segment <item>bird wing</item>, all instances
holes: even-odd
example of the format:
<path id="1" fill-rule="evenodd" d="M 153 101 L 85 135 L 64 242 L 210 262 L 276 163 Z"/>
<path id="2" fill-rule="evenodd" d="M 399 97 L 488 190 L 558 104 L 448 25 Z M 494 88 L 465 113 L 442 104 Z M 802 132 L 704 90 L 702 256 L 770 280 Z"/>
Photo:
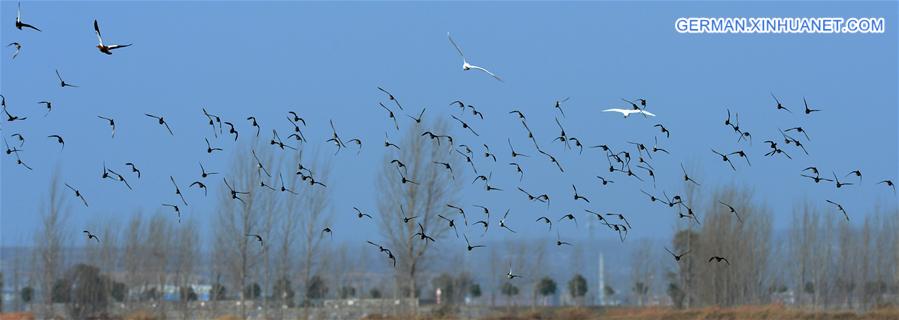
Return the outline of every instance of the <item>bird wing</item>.
<path id="1" fill-rule="evenodd" d="M 449 31 L 447 34 L 448 38 L 451 43 L 455 48 L 463 59 L 464 61 L 465 59 L 465 57 L 461 49 L 460 48 L 454 41 L 451 37 Z"/>
<path id="2" fill-rule="evenodd" d="M 97 20 L 95 19 L 93 24 L 100 46 L 103 46 L 103 43 Z"/>
<path id="3" fill-rule="evenodd" d="M 654 118 L 655 114 L 652 113 L 644 110 L 638 110 L 637 112 L 643 113 L 644 114 L 648 116 L 653 116 Z"/>
<path id="4" fill-rule="evenodd" d="M 473 65 L 470 65 L 470 68 L 473 69 L 481 70 L 481 71 L 485 72 L 494 78 L 501 82 L 503 82 L 503 80 L 499 77 L 493 73 L 486 69 L 482 67 Z"/>

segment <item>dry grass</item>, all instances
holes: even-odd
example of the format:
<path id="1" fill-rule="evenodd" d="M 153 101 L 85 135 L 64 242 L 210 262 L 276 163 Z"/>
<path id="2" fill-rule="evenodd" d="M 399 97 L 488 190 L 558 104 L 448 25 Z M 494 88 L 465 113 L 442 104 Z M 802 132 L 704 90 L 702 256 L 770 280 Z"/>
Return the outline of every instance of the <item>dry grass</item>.
<path id="1" fill-rule="evenodd" d="M 595 319 L 626 320 L 751 320 L 784 319 L 813 320 L 894 320 L 899 319 L 899 308 L 879 309 L 864 313 L 857 313 L 850 311 L 814 311 L 791 308 L 778 305 L 765 305 L 763 306 L 744 306 L 724 308 L 718 307 L 710 307 L 681 310 L 667 307 L 623 308 L 594 309 L 588 308 L 560 308 L 522 309 L 507 311 L 497 309 L 496 313 L 483 318 L 487 320 L 591 320 Z M 433 320 L 453 320 L 462 318 L 450 315 L 436 316 L 421 315 L 417 317 L 370 317 L 365 319 L 391 320 L 410 319 Z"/>
<path id="2" fill-rule="evenodd" d="M 35 319 L 33 314 L 32 313 L 24 312 L 21 312 L 17 313 L 0 313 L 0 320 L 33 320 Z"/>

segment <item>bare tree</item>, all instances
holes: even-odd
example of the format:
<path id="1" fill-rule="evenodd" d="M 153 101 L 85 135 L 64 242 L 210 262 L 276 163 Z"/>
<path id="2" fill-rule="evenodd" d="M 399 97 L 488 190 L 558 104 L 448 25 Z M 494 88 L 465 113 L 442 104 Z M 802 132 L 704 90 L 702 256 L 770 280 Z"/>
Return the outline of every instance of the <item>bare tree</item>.
<path id="1" fill-rule="evenodd" d="M 428 235 L 439 241 L 448 229 L 447 223 L 437 218 L 438 214 L 450 217 L 453 213 L 446 205 L 454 202 L 459 195 L 462 167 L 445 139 L 440 146 L 434 141 L 421 137 L 423 131 L 428 130 L 448 136 L 448 126 L 445 120 L 424 120 L 410 127 L 399 145 L 401 150 L 389 152 L 385 155 L 377 186 L 381 194 L 378 201 L 378 208 L 381 215 L 377 220 L 382 234 L 395 254 L 397 261 L 397 287 L 409 290 L 404 294 L 412 299 L 417 296 L 416 278 L 428 262 L 430 249 L 435 247 L 436 243 L 413 238 L 421 226 Z M 434 162 L 448 163 L 454 168 L 455 178 L 451 177 L 449 172 Z M 397 159 L 405 165 L 402 169 L 390 161 Z M 403 211 L 407 216 L 416 218 L 406 223 L 403 218 Z M 404 183 L 405 178 L 412 182 Z"/>
<path id="2" fill-rule="evenodd" d="M 637 242 L 636 246 L 631 253 L 631 280 L 633 284 L 632 291 L 637 300 L 638 306 L 643 306 L 652 284 L 654 274 L 652 245 L 650 241 L 646 239 L 642 239 Z"/>
<path id="3" fill-rule="evenodd" d="M 214 228 L 215 245 L 213 249 L 216 263 L 221 265 L 222 273 L 229 278 L 233 291 L 239 293 L 241 317 L 246 317 L 246 298 L 244 290 L 254 277 L 260 274 L 259 268 L 267 268 L 266 260 L 267 248 L 249 234 L 259 234 L 265 239 L 269 238 L 271 227 L 268 216 L 272 214 L 276 201 L 274 192 L 261 186 L 263 182 L 268 186 L 277 186 L 277 176 L 258 168 L 255 159 L 247 154 L 255 153 L 267 170 L 273 168 L 273 157 L 270 151 L 271 147 L 257 141 L 252 144 L 255 148 L 242 146 L 240 151 L 236 152 L 229 171 L 224 174 L 224 179 L 237 193 L 233 193 L 223 181 L 219 193 L 219 201 Z"/>
<path id="4" fill-rule="evenodd" d="M 66 195 L 59 181 L 58 172 L 52 174 L 48 195 L 48 201 L 42 204 L 40 209 L 41 219 L 41 224 L 35 235 L 35 246 L 39 259 L 40 281 L 43 303 L 49 307 L 52 300 L 53 284 L 62 274 L 64 264 L 62 252 L 63 245 L 68 242 L 70 230 L 66 226 L 66 222 L 69 216 L 69 209 L 66 199 Z"/>

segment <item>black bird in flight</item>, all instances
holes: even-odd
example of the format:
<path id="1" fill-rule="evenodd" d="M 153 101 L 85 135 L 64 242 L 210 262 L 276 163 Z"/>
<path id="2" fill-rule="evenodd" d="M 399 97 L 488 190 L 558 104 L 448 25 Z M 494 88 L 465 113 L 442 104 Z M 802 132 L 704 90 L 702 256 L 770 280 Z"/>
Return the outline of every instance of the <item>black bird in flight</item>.
<path id="1" fill-rule="evenodd" d="M 256 234 L 248 234 L 245 236 L 249 237 L 253 237 L 259 242 L 261 247 L 265 247 L 264 246 L 263 238 L 260 235 Z"/>
<path id="2" fill-rule="evenodd" d="M 853 185 L 853 183 L 843 182 L 842 181 L 841 183 L 833 171 L 832 174 L 834 178 L 835 184 L 838 189 L 844 186 Z"/>
<path id="3" fill-rule="evenodd" d="M 751 164 L 746 153 L 742 150 L 737 150 L 739 151 L 732 152 L 727 155 L 736 155 L 746 160 L 747 164 L 751 166 Z"/>
<path id="4" fill-rule="evenodd" d="M 606 186 L 607 185 L 610 183 L 614 183 L 614 181 L 610 180 L 608 180 L 605 178 L 601 176 L 596 176 L 600 181 L 602 185 Z"/>
<path id="5" fill-rule="evenodd" d="M 295 195 L 299 194 L 290 189 L 286 188 L 286 186 L 283 179 L 283 175 L 279 173 L 279 177 L 281 184 L 280 191 L 282 192 L 286 192 L 290 193 L 294 195 Z"/>
<path id="6" fill-rule="evenodd" d="M 448 170 L 453 181 L 454 179 L 454 175 L 453 170 L 450 164 L 446 162 L 441 162 L 435 161 L 432 163 L 440 165 L 444 167 L 444 169 Z"/>
<path id="7" fill-rule="evenodd" d="M 113 54 L 111 50 L 131 46 L 131 44 L 119 45 L 114 44 L 112 45 L 105 45 L 103 42 L 97 20 L 95 18 L 93 24 L 99 43 L 96 47 L 98 48 L 100 52 L 110 55 Z"/>
<path id="8" fill-rule="evenodd" d="M 557 222 L 564 220 L 562 219 L 567 219 L 572 221 L 576 224 L 576 228 L 578 224 L 576 218 L 573 214 L 569 213 L 559 218 Z"/>
<path id="9" fill-rule="evenodd" d="M 230 122 L 224 122 L 225 124 L 229 126 L 229 134 L 233 134 L 234 136 L 234 141 L 237 141 L 239 134 L 237 130 L 235 129 L 234 125 Z"/>
<path id="10" fill-rule="evenodd" d="M 258 138 L 261 128 L 258 124 L 258 123 L 255 117 L 253 116 L 249 116 L 251 117 L 246 118 L 246 120 L 251 121 L 251 125 L 252 127 L 256 127 L 257 131 L 256 135 Z"/>
<path id="11" fill-rule="evenodd" d="M 397 106 L 398 106 L 400 110 L 404 110 L 395 96 L 386 90 L 380 87 L 377 87 L 379 90 L 388 95 L 388 98 L 390 101 L 394 101 Z"/>
<path id="12" fill-rule="evenodd" d="M 423 108 L 421 112 L 420 113 L 417 118 L 413 117 L 409 115 L 406 116 L 410 118 L 413 120 L 418 124 L 420 124 L 422 120 L 423 114 L 425 112 L 426 108 Z"/>
<path id="13" fill-rule="evenodd" d="M 398 123 L 397 119 L 396 119 L 395 115 L 392 110 L 391 110 L 382 103 L 379 102 L 379 105 L 388 112 L 390 120 L 391 119 L 392 119 L 395 125 L 396 130 L 399 130 Z"/>
<path id="14" fill-rule="evenodd" d="M 170 176 L 170 179 L 174 186 L 176 190 L 175 190 L 176 195 L 178 195 L 181 199 L 185 206 L 187 206 L 188 205 L 185 199 L 173 177 L 174 176 Z"/>
<path id="15" fill-rule="evenodd" d="M 414 236 L 411 237 L 419 236 L 420 240 L 424 240 L 427 244 L 428 241 L 436 242 L 435 239 L 425 233 L 425 231 L 421 223 L 418 223 L 418 224 L 420 231 L 412 235 Z"/>
<path id="16" fill-rule="evenodd" d="M 227 182 L 226 178 L 223 178 L 223 180 L 227 188 L 228 188 L 232 199 L 235 199 L 240 201 L 244 204 L 246 204 L 244 200 L 239 197 L 238 195 L 243 194 L 249 194 L 249 192 L 243 192 L 237 191 Z"/>
<path id="17" fill-rule="evenodd" d="M 326 233 L 328 233 L 331 238 L 333 238 L 333 234 L 331 228 L 327 227 L 323 228 L 320 234 L 320 238 L 321 237 Z"/>
<path id="18" fill-rule="evenodd" d="M 805 114 L 808 115 L 814 112 L 818 112 L 822 110 L 816 109 L 811 109 L 808 104 L 805 97 L 803 97 L 803 101 L 805 106 Z"/>
<path id="19" fill-rule="evenodd" d="M 294 123 L 299 122 L 303 124 L 303 126 L 306 126 L 306 123 L 304 119 L 300 117 L 299 117 L 297 113 L 293 111 L 290 111 L 287 113 L 293 117 L 288 117 L 289 120 Z"/>
<path id="20" fill-rule="evenodd" d="M 683 174 L 683 178 L 685 182 L 693 182 L 696 186 L 700 186 L 700 184 L 689 176 L 686 171 L 682 163 L 681 162 L 681 166 Z"/>
<path id="21" fill-rule="evenodd" d="M 96 116 L 99 118 L 107 121 L 109 126 L 111 127 L 111 137 L 114 138 L 116 130 L 116 127 L 114 119 L 108 117 L 100 116 Z"/>
<path id="22" fill-rule="evenodd" d="M 633 229 L 632 228 L 629 223 L 629 222 L 623 214 L 609 213 L 604 215 L 608 216 L 612 216 L 616 217 L 620 220 L 624 222 L 626 227 L 629 229 Z"/>
<path id="23" fill-rule="evenodd" d="M 727 155 L 720 153 L 717 151 L 713 149 L 711 149 L 712 152 L 722 157 L 722 161 L 724 162 L 728 162 L 728 163 L 732 168 L 735 172 L 736 170 L 733 164 Z"/>
<path id="24" fill-rule="evenodd" d="M 792 113 L 792 111 L 791 111 L 782 105 L 782 104 L 776 96 L 772 93 L 771 94 L 771 95 L 774 99 L 776 102 L 776 110 L 785 110 L 790 113 Z"/>
<path id="25" fill-rule="evenodd" d="M 269 177 L 271 177 L 270 173 L 267 171 L 258 157 L 255 152 L 255 150 L 252 150 L 252 155 L 253 155 L 257 165 L 257 173 L 258 173 L 260 169 L 263 172 Z"/>
<path id="26" fill-rule="evenodd" d="M 448 222 L 448 226 L 453 229 L 455 233 L 457 238 L 458 238 L 458 231 L 455 224 L 454 219 L 450 219 L 445 217 L 442 215 L 438 214 L 438 217 Z"/>
<path id="27" fill-rule="evenodd" d="M 162 205 L 165 206 L 173 208 L 178 218 L 179 224 L 181 220 L 181 215 L 180 208 L 176 205 L 163 203 Z"/>
<path id="28" fill-rule="evenodd" d="M 510 111 L 509 114 L 513 114 L 517 116 L 518 116 L 519 119 L 523 121 L 526 120 L 525 116 L 521 111 L 517 110 L 512 110 L 514 111 Z"/>
<path id="29" fill-rule="evenodd" d="M 215 147 L 212 147 L 209 141 L 208 142 L 208 138 L 204 138 L 206 142 L 207 146 L 207 153 L 210 154 L 214 152 L 215 151 L 222 151 L 223 149 Z"/>
<path id="30" fill-rule="evenodd" d="M 157 119 L 158 124 L 164 126 L 170 134 L 171 135 L 173 136 L 173 133 L 169 125 L 162 116 L 157 116 L 150 114 L 144 114 L 147 116 L 152 118 Z"/>
<path id="31" fill-rule="evenodd" d="M 674 257 L 675 261 L 680 261 L 684 255 L 688 254 L 690 252 L 689 250 L 684 252 L 680 254 L 676 254 L 671 251 L 666 247 L 665 250 Z"/>
<path id="32" fill-rule="evenodd" d="M 65 143 L 63 139 L 60 135 L 49 135 L 48 138 L 54 138 L 61 146 L 61 150 L 64 150 L 65 144 Z"/>
<path id="33" fill-rule="evenodd" d="M 17 15 L 15 23 L 15 27 L 20 30 L 24 28 L 30 28 L 32 29 L 40 32 L 41 30 L 34 26 L 26 23 L 22 22 L 21 17 L 21 4 L 19 1 L 17 9 Z"/>
<path id="34" fill-rule="evenodd" d="M 464 221 L 467 221 L 467 217 L 463 208 L 454 205 L 448 204 L 446 206 L 453 209 L 457 210 L 459 213 L 459 214 L 463 216 Z M 467 225 L 467 222 L 466 223 Z"/>
<path id="35" fill-rule="evenodd" d="M 73 187 L 67 183 L 64 185 L 74 192 L 76 197 L 82 200 L 82 201 L 87 208 L 88 206 L 88 204 L 86 200 L 83 196 L 81 192 L 77 189 Z"/>
<path id="36" fill-rule="evenodd" d="M 508 165 L 514 166 L 516 170 L 516 173 L 518 173 L 520 177 L 519 181 L 521 181 L 523 178 L 523 171 L 519 164 L 515 162 L 512 162 Z"/>
<path id="37" fill-rule="evenodd" d="M 52 110 L 52 102 L 50 101 L 45 100 L 43 101 L 36 102 L 39 104 L 44 104 L 47 109 L 47 113 L 43 116 L 46 117 Z"/>
<path id="38" fill-rule="evenodd" d="M 896 193 L 896 190 L 895 185 L 892 180 L 884 180 L 877 183 L 878 184 L 886 184 L 886 186 L 892 188 L 893 192 Z"/>
<path id="39" fill-rule="evenodd" d="M 454 115 L 451 115 L 451 117 L 461 123 L 463 128 L 466 129 L 467 129 L 472 132 L 475 136 L 479 136 L 477 132 L 474 131 L 472 127 L 471 127 L 465 122 Z"/>
<path id="40" fill-rule="evenodd" d="M 827 200 L 825 201 L 837 207 L 838 210 L 843 213 L 846 220 L 849 221 L 849 217 L 847 213 L 844 209 L 842 205 L 830 200 Z"/>
<path id="41" fill-rule="evenodd" d="M 554 108 L 558 110 L 561 114 L 564 118 L 565 116 L 563 109 L 561 108 L 561 104 L 568 101 L 570 97 L 563 98 L 565 99 L 555 101 L 555 103 Z"/>
<path id="42" fill-rule="evenodd" d="M 542 154 L 543 154 L 548 157 L 553 164 L 555 164 L 560 171 L 560 172 L 564 172 L 564 170 L 561 165 L 559 161 L 553 156 L 541 150 L 537 150 Z"/>
<path id="43" fill-rule="evenodd" d="M 359 219 L 366 217 L 370 218 L 368 219 L 372 219 L 374 218 L 370 215 L 366 213 L 364 213 L 356 207 L 353 207 L 353 208 L 356 212 Z"/>
<path id="44" fill-rule="evenodd" d="M 808 175 L 804 174 L 801 174 L 802 177 L 810 178 L 811 179 L 816 183 L 820 183 L 822 181 L 831 182 L 835 181 L 834 180 L 821 177 L 821 176 L 816 173 L 815 176 Z"/>
<path id="45" fill-rule="evenodd" d="M 492 158 L 495 163 L 497 160 L 495 154 L 491 153 L 490 150 L 489 146 L 487 144 L 483 144 L 484 149 L 485 147 L 484 157 L 487 158 Z"/>
<path id="46" fill-rule="evenodd" d="M 18 42 L 13 42 L 11 43 L 10 43 L 6 46 L 13 46 L 15 47 L 15 51 L 12 57 L 12 59 L 15 59 L 19 53 L 22 47 L 22 45 Z"/>
<path id="47" fill-rule="evenodd" d="M 55 70 L 57 76 L 60 82 L 60 86 L 64 88 L 65 87 L 79 87 L 79 86 L 68 83 L 63 80 L 61 76 L 57 68 L 57 70 Z"/>
<path id="48" fill-rule="evenodd" d="M 407 217 L 405 213 L 404 209 L 401 205 L 400 208 L 403 219 L 402 217 L 404 224 L 409 222 L 409 221 L 413 220 L 418 217 L 417 216 Z"/>
<path id="49" fill-rule="evenodd" d="M 653 126 L 656 127 L 660 128 L 661 132 L 662 133 L 666 135 L 666 138 L 670 138 L 670 132 L 666 127 L 661 124 L 657 124 Z"/>
<path id="50" fill-rule="evenodd" d="M 400 175 L 402 184 L 410 183 L 416 185 L 418 185 L 418 183 L 414 181 L 407 178 L 406 177 L 399 169 L 400 168 L 397 168 L 398 172 Z"/>
<path id="51" fill-rule="evenodd" d="M 189 185 L 189 187 L 193 187 L 195 184 L 198 188 L 203 189 L 204 193 L 204 196 L 208 195 L 208 190 L 206 186 L 206 185 L 199 181 L 195 181 Z"/>
<path id="52" fill-rule="evenodd" d="M 14 149 L 12 150 L 15 154 L 16 158 L 16 162 L 18 165 L 22 165 L 24 167 L 29 170 L 33 170 L 32 167 L 29 166 L 21 160 L 19 153 L 19 151 L 23 151 L 21 150 Z"/>
<path id="53" fill-rule="evenodd" d="M 297 150 L 296 148 L 285 144 L 280 138 L 277 133 L 275 129 L 273 129 L 273 136 L 270 142 L 271 146 L 272 145 L 278 146 L 281 150 L 285 150 L 285 147 L 293 150 Z"/>
<path id="54" fill-rule="evenodd" d="M 539 222 L 542 221 L 547 224 L 548 224 L 548 231 L 551 231 L 552 227 L 552 223 L 550 219 L 544 216 L 541 216 L 541 217 L 535 220 L 535 222 Z"/>
<path id="55" fill-rule="evenodd" d="M 723 261 L 729 265 L 730 265 L 729 260 L 724 257 L 718 256 L 713 256 L 709 258 L 708 262 L 710 262 L 715 261 L 719 263 Z"/>
<path id="56" fill-rule="evenodd" d="M 847 177 L 853 175 L 859 178 L 859 182 L 861 182 L 862 178 L 862 172 L 861 174 L 860 170 L 855 170 L 850 172 L 846 175 Z"/>
<path id="57" fill-rule="evenodd" d="M 574 199 L 575 201 L 579 200 L 583 200 L 588 203 L 590 203 L 590 202 L 587 198 L 583 196 L 578 194 L 576 187 L 573 183 L 572 186 L 574 193 Z"/>
<path id="58" fill-rule="evenodd" d="M 785 132 L 795 131 L 798 133 L 802 133 L 806 138 L 806 139 L 810 141 L 810 139 L 805 129 L 801 127 L 797 126 L 797 127 L 790 128 L 785 130 Z"/>
<path id="59" fill-rule="evenodd" d="M 512 265 L 510 262 L 510 269 L 506 276 L 509 280 L 512 280 L 516 278 L 521 278 L 521 276 L 513 273 Z"/>
<path id="60" fill-rule="evenodd" d="M 500 227 L 503 228 L 504 228 L 513 233 L 517 233 L 516 232 L 508 227 L 505 222 L 508 217 L 509 213 L 510 213 L 510 209 L 507 209 L 502 219 L 500 219 Z"/>
<path id="61" fill-rule="evenodd" d="M 740 223 L 742 223 L 743 222 L 739 215 L 733 206 L 732 206 L 721 201 L 719 201 L 720 204 L 725 206 L 729 209 L 730 213 L 734 214 L 737 218 Z"/>
<path id="62" fill-rule="evenodd" d="M 516 152 L 512 144 L 511 145 L 511 141 L 508 137 L 507 140 L 507 141 L 510 148 L 511 152 L 513 158 L 521 156 L 522 157 L 530 157 L 527 155 Z"/>
<path id="63" fill-rule="evenodd" d="M 482 248 L 486 246 L 482 245 L 472 245 L 466 235 L 463 234 L 465 240 L 467 245 L 467 251 L 471 251 L 476 248 Z"/>
<path id="64" fill-rule="evenodd" d="M 83 230 L 83 233 L 85 233 L 87 237 L 88 242 L 89 241 L 92 239 L 96 240 L 97 244 L 98 243 L 100 242 L 99 237 L 87 230 Z"/>
<path id="65" fill-rule="evenodd" d="M 4 102 L 2 109 L 3 108 L 4 113 L 6 113 L 8 122 L 19 121 L 26 120 L 27 118 L 28 117 L 24 117 L 14 116 L 8 112 L 8 111 L 6 106 Z M 20 139 L 20 141 L 24 142 L 24 139 Z"/>
<path id="66" fill-rule="evenodd" d="M 136 168 L 136 167 L 133 163 L 129 162 L 124 165 L 129 166 L 130 166 L 132 173 L 137 173 L 138 178 L 140 179 L 141 175 L 141 174 L 140 170 Z"/>
<path id="67" fill-rule="evenodd" d="M 123 183 L 124 183 L 129 190 L 133 190 L 133 189 L 124 177 L 124 176 L 116 172 L 111 169 L 107 170 L 114 175 L 117 177 L 113 179 Z"/>

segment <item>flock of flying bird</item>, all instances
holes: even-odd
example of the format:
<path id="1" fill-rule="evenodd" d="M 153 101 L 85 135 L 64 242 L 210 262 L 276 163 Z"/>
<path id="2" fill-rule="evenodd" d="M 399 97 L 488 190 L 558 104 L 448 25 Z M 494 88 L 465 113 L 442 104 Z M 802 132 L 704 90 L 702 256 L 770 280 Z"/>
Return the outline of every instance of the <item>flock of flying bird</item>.
<path id="1" fill-rule="evenodd" d="M 616 149 L 604 144 L 585 147 L 601 153 L 608 164 L 608 176 L 596 176 L 597 187 L 607 187 L 618 179 L 634 179 L 640 183 L 656 185 L 656 170 L 651 162 L 671 152 L 660 146 L 659 139 L 669 139 L 672 133 L 663 123 L 657 123 L 652 127 L 658 129 L 651 145 L 629 140 L 625 147 Z M 474 159 L 497 163 L 498 157 L 486 143 L 479 143 L 483 150 L 475 152 L 469 144 L 455 143 L 462 137 L 428 131 L 422 131 L 422 142 L 446 146 L 467 163 L 467 168 L 453 168 L 449 162 L 433 162 L 435 166 L 454 179 L 460 176 L 457 172 L 470 170 L 476 177 L 471 184 L 481 182 L 487 192 L 505 192 L 502 188 L 491 183 L 492 171 L 486 174 L 478 170 Z M 547 148 L 541 147 L 523 111 L 513 110 L 507 113 L 521 124 L 523 136 L 532 143 L 532 150 L 516 149 L 511 137 L 507 138 L 510 170 L 522 181 L 525 174 L 519 159 L 542 157 L 547 165 L 565 173 L 564 166 Z M 763 141 L 769 147 L 764 157 L 782 157 L 792 161 L 797 153 L 809 154 L 804 146 L 811 141 L 809 134 L 802 126 L 779 130 L 779 138 Z M 275 128 L 268 144 L 279 150 L 297 150 L 299 144 L 309 143 L 304 133 L 307 121 L 291 110 L 287 115 L 291 133 L 283 141 Z M 815 183 L 833 183 L 837 189 L 862 183 L 862 172 L 856 169 L 842 176 L 833 171 L 828 176 L 812 165 L 798 174 Z M 474 106 L 458 100 L 449 104 L 449 108 L 458 108 L 459 114 L 449 115 L 462 129 L 466 138 L 477 139 L 480 135 L 471 124 L 485 120 L 485 115 Z M 700 220 L 694 211 L 679 195 L 662 192 L 662 196 L 640 189 L 649 200 L 675 211 L 678 217 L 699 224 Z M 584 209 L 585 215 L 590 219 L 595 219 L 624 241 L 632 227 L 625 214 Z M 379 107 L 386 111 L 391 127 L 400 131 L 399 114 L 403 113 L 416 124 L 421 124 L 426 109 L 408 114 L 395 95 L 381 87 L 376 87 L 396 109 L 379 102 Z M 738 149 L 711 149 L 709 158 L 721 160 L 732 172 L 751 164 L 749 151 Z M 202 108 L 204 122 L 211 127 L 215 137 L 239 139 L 239 123 L 226 121 Z M 141 171 L 134 162 L 124 163 L 128 170 L 120 173 L 108 168 L 104 161 L 101 179 L 115 181 L 132 190 L 130 179 L 141 179 Z M 626 119 L 635 114 L 649 120 L 653 116 L 646 99 L 622 99 L 626 106 L 601 110 L 622 114 Z M 252 155 L 262 188 L 292 196 L 298 193 L 286 186 L 282 172 L 277 174 L 280 185 L 267 184 L 261 176 L 274 177 L 253 150 Z M 560 132 L 550 142 L 562 146 L 568 152 L 583 154 L 585 146 L 580 138 L 569 135 L 558 115 L 554 120 Z M 330 137 L 322 142 L 335 145 L 335 155 L 345 148 L 361 153 L 363 142 L 361 138 L 346 139 L 339 134 L 335 122 L 330 120 Z M 459 239 L 457 216 L 461 216 L 465 226 L 469 225 L 464 206 L 446 203 L 446 211 L 437 215 Z M 9 135 L 17 144 L 13 146 L 4 138 L 6 156 L 14 157 L 16 164 L 27 170 L 34 170 L 23 160 L 25 137 L 22 132 Z M 737 136 L 737 143 L 751 143 L 753 135 L 740 125 L 739 114 L 728 111 L 723 125 Z M 177 201 L 161 204 L 175 212 L 180 223 L 182 206 L 189 205 L 175 176 L 169 176 Z M 407 215 L 401 205 L 403 224 L 416 223 L 419 230 L 412 236 L 428 244 L 437 240 L 422 224 L 414 221 L 420 217 Z M 570 211 L 557 218 L 540 216 L 533 222 L 547 225 L 547 232 L 551 232 L 554 224 L 570 223 L 578 226 L 577 216 Z M 462 69 L 480 71 L 501 82 L 502 78 L 485 68 L 471 64 L 459 46 L 448 33 L 448 40 L 463 59 Z M 519 185 L 512 192 L 519 192 L 524 200 L 550 206 L 550 194 L 527 191 Z M 312 171 L 299 162 L 295 174 L 312 187 L 327 188 L 325 184 L 317 180 Z M 206 194 L 210 177 L 220 173 L 209 171 L 199 162 L 200 178 L 186 187 L 200 189 Z M 97 50 L 111 56 L 114 50 L 132 45 L 104 44 L 98 22 L 94 19 L 93 26 L 98 39 Z M 407 176 L 406 165 L 398 158 L 387 164 L 396 167 L 401 184 L 417 184 L 416 177 Z M 147 113 L 148 120 L 169 135 L 176 135 L 165 116 Z M 1 95 L 3 111 L 10 126 L 26 121 L 30 117 L 14 115 L 8 109 L 5 95 Z M 492 224 L 490 208 L 474 204 L 486 217 L 470 225 L 483 227 L 483 236 Z M 242 203 L 249 192 L 237 190 L 226 178 L 221 178 L 231 198 Z M 570 196 L 576 203 L 591 204 L 590 199 L 572 183 Z M 252 131 L 251 136 L 259 137 L 263 128 L 254 116 L 248 116 L 244 122 Z M 388 257 L 395 268 L 397 258 L 390 249 L 374 242 L 366 241 Z M 20 30 L 42 31 L 37 27 L 22 21 L 20 4 L 15 25 Z M 85 207 L 90 206 L 83 193 L 74 184 L 64 184 Z M 500 228 L 511 233 L 516 233 L 509 225 L 510 210 L 506 210 L 498 222 Z M 116 136 L 116 120 L 110 116 L 97 115 L 109 127 L 111 139 Z M 224 150 L 217 142 L 204 138 L 208 155 Z M 744 220 L 733 205 L 719 201 L 741 224 Z M 64 80 L 57 69 L 56 74 L 61 88 L 79 88 L 76 84 Z M 792 112 L 773 94 L 775 112 Z M 683 182 L 700 185 L 681 164 Z M 552 107 L 564 120 L 564 98 L 555 102 Z M 463 231 L 467 251 L 483 248 L 483 244 L 474 244 Z M 353 206 L 357 219 L 374 219 L 373 215 Z M 811 108 L 803 97 L 804 116 L 810 117 L 821 110 Z M 383 147 L 389 151 L 401 149 L 398 145 L 391 143 L 386 132 Z M 722 253 L 708 258 L 708 262 L 731 263 Z M 825 201 L 834 206 L 849 220 L 849 215 L 841 204 L 829 199 Z M 61 135 L 47 136 L 64 150 L 65 140 Z M 12 59 L 20 55 L 23 46 L 19 41 L 8 44 L 15 48 Z M 563 239 L 557 227 L 556 246 L 573 246 Z M 664 248 L 677 261 L 681 261 L 690 251 L 676 253 Z M 264 247 L 263 237 L 258 234 L 245 235 Z M 39 101 L 46 109 L 45 118 L 52 110 L 52 101 Z M 88 230 L 84 230 L 88 240 L 100 241 L 100 237 Z M 511 268 L 505 276 L 511 279 L 522 277 Z M 893 180 L 882 180 L 877 184 L 883 184 L 895 191 Z M 332 228 L 326 225 L 321 231 L 321 236 L 332 235 Z"/>

